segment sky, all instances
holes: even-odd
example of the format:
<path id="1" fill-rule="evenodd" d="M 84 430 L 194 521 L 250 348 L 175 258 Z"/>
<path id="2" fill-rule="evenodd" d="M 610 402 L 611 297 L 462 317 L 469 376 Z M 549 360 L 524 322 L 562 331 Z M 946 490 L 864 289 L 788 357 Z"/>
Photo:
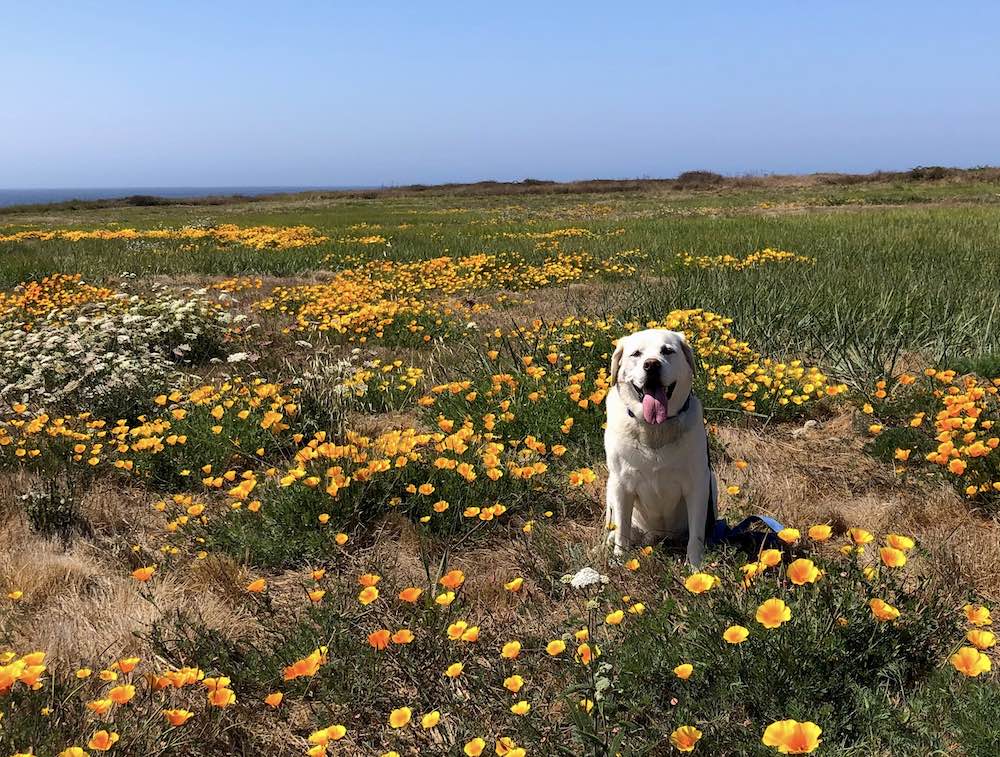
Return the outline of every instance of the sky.
<path id="1" fill-rule="evenodd" d="M 922 165 L 969 166 L 1000 163 L 1000 2 L 889 2 L 713 1 L 695 2 L 424 1 L 153 2 L 0 0 L 0 188 L 171 186 L 370 186 L 481 180 L 671 177 L 684 170 L 703 169 L 729 174 L 893 170 Z"/>

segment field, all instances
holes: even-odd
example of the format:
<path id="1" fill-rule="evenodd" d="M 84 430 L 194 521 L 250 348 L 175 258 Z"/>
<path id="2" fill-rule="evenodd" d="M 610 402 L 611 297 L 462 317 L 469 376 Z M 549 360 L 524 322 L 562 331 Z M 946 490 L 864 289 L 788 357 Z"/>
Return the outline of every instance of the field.
<path id="1" fill-rule="evenodd" d="M 1000 182 L 990 173 L 938 177 L 900 175 L 859 182 L 812 179 L 727 183 L 700 190 L 666 185 L 481 188 L 283 197 L 254 202 L 7 209 L 0 216 L 0 753 L 47 755 L 660 755 L 673 754 L 998 755 L 996 656 L 989 609 L 1000 597 Z M 613 340 L 648 323 L 685 331 L 693 347 L 725 519 L 768 513 L 786 524 L 779 550 L 712 549 L 697 573 L 671 544 L 611 559 L 604 549 L 602 421 Z"/>

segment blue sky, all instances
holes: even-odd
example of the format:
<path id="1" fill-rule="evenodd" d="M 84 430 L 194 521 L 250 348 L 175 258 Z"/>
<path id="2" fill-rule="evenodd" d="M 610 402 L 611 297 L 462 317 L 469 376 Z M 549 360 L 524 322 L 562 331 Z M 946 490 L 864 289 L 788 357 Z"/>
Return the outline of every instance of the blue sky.
<path id="1" fill-rule="evenodd" d="M 543 2 L 286 2 L 58 2 L 1 0 L 0 187 L 264 185 L 367 185 L 494 179 L 665 176 L 700 167 L 726 173 L 898 170 L 920 164 L 971 165 L 1000 163 L 1000 2 Z"/>

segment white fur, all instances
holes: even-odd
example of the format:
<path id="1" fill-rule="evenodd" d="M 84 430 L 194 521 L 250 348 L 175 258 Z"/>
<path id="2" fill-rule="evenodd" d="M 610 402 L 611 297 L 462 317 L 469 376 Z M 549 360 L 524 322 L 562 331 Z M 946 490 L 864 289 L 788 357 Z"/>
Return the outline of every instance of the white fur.
<path id="1" fill-rule="evenodd" d="M 716 481 L 708 463 L 707 440 L 701 403 L 691 392 L 694 373 L 694 358 L 682 333 L 661 329 L 648 329 L 620 339 L 611 363 L 611 386 L 607 399 L 607 420 L 605 446 L 609 473 L 606 501 L 606 523 L 609 528 L 608 541 L 617 556 L 631 546 L 652 544 L 662 540 L 680 541 L 686 539 L 688 563 L 699 566 L 703 556 L 710 499 L 716 497 Z M 639 391 L 650 373 L 658 370 L 663 387 L 676 382 L 667 404 L 667 420 L 658 425 L 645 422 Z M 652 358 L 661 364 L 647 372 L 643 364 Z M 685 412 L 679 411 L 691 396 Z"/>

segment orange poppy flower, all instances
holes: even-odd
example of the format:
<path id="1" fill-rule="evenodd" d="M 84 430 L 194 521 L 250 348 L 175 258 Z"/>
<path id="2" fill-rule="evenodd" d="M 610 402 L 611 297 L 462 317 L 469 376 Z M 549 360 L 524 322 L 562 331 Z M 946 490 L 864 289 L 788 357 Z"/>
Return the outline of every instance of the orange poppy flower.
<path id="1" fill-rule="evenodd" d="M 290 666 L 286 667 L 283 672 L 284 680 L 288 681 L 300 677 L 311 677 L 317 672 L 321 664 L 325 663 L 325 648 L 320 648 L 315 650 L 307 656 L 297 661 Z"/>
<path id="2" fill-rule="evenodd" d="M 465 582 L 465 574 L 460 570 L 454 569 L 445 574 L 439 581 L 439 583 L 449 590 L 456 590 Z"/>
<path id="3" fill-rule="evenodd" d="M 718 582 L 717 578 L 711 575 L 704 573 L 695 573 L 687 578 L 684 583 L 685 588 L 690 592 L 694 594 L 700 594 L 709 590 L 715 586 Z"/>
<path id="4" fill-rule="evenodd" d="M 136 695 L 136 690 L 134 686 L 129 684 L 113 687 L 108 693 L 108 697 L 116 704 L 123 705 L 130 701 Z"/>
<path id="5" fill-rule="evenodd" d="M 87 703 L 87 708 L 99 716 L 103 716 L 109 712 L 114 703 L 111 699 L 101 699 L 99 700 L 94 700 Z"/>
<path id="6" fill-rule="evenodd" d="M 832 528 L 828 525 L 815 525 L 809 528 L 808 533 L 809 538 L 815 541 L 820 542 L 828 540 L 832 534 Z"/>
<path id="7" fill-rule="evenodd" d="M 848 533 L 851 539 L 856 545 L 861 546 L 871 542 L 875 537 L 867 530 L 856 527 L 849 529 Z"/>
<path id="8" fill-rule="evenodd" d="M 411 722 L 412 710 L 408 707 L 402 707 L 393 710 L 390 714 L 389 721 L 390 728 L 398 729 L 403 728 Z"/>
<path id="9" fill-rule="evenodd" d="M 782 559 L 782 554 L 780 550 L 776 549 L 768 549 L 761 552 L 758 561 L 767 567 L 773 567 L 779 564 Z"/>
<path id="10" fill-rule="evenodd" d="M 88 743 L 88 747 L 97 751 L 108 751 L 119 741 L 120 737 L 118 733 L 112 732 L 105 730 L 99 730 L 93 734 Z"/>
<path id="11" fill-rule="evenodd" d="M 696 743 L 702 738 L 702 732 L 693 726 L 685 725 L 674 730 L 670 735 L 670 740 L 672 744 L 678 751 L 685 752 L 690 752 L 694 750 Z"/>
<path id="12" fill-rule="evenodd" d="M 409 603 L 415 603 L 424 591 L 422 589 L 415 587 L 408 587 L 399 592 L 398 598 L 402 601 Z"/>
<path id="13" fill-rule="evenodd" d="M 959 651 L 950 657 L 950 661 L 955 668 L 966 676 L 971 677 L 976 677 L 991 670 L 991 662 L 988 656 L 973 647 L 962 647 Z"/>
<path id="14" fill-rule="evenodd" d="M 726 642 L 734 645 L 741 643 L 747 639 L 749 635 L 749 630 L 745 627 L 738 625 L 734 625 L 727 628 L 723 633 L 723 637 Z"/>
<path id="15" fill-rule="evenodd" d="M 505 659 L 515 660 L 521 652 L 521 643 L 515 640 L 506 643 L 502 648 L 500 656 Z"/>
<path id="16" fill-rule="evenodd" d="M 791 610 L 781 599 L 773 598 L 766 601 L 759 606 L 756 612 L 755 617 L 758 622 L 765 627 L 771 629 L 777 628 L 784 623 L 791 619 Z"/>
<path id="17" fill-rule="evenodd" d="M 524 679 L 519 675 L 515 674 L 506 678 L 504 681 L 504 687 L 513 694 L 517 694 L 524 685 Z"/>
<path id="18" fill-rule="evenodd" d="M 772 723 L 766 728 L 761 741 L 767 746 L 773 747 L 783 754 L 807 754 L 815 750 L 821 742 L 820 736 L 822 729 L 813 722 L 798 722 L 794 720 L 786 720 Z"/>
<path id="19" fill-rule="evenodd" d="M 119 660 L 116 664 L 120 671 L 126 674 L 132 672 L 141 660 L 137 657 L 132 657 L 130 658 L 126 658 Z"/>
<path id="20" fill-rule="evenodd" d="M 464 753 L 468 757 L 479 757 L 482 755 L 486 745 L 484 739 L 478 737 L 471 740 L 465 744 L 463 749 Z"/>
<path id="21" fill-rule="evenodd" d="M 884 622 L 895 620 L 900 616 L 899 610 L 880 599 L 876 598 L 869 601 L 869 605 L 872 613 L 875 618 Z"/>
<path id="22" fill-rule="evenodd" d="M 890 534 L 886 537 L 886 541 L 889 546 L 905 552 L 915 548 L 915 541 L 910 537 L 897 534 Z"/>
<path id="23" fill-rule="evenodd" d="M 820 576 L 820 571 L 810 559 L 799 558 L 792 562 L 788 567 L 786 572 L 790 580 L 797 585 L 802 585 L 816 582 Z"/>
<path id="24" fill-rule="evenodd" d="M 211 705 L 223 709 L 228 707 L 236 702 L 236 694 L 231 690 L 224 687 L 220 687 L 213 690 L 209 691 L 207 695 L 208 701 Z"/>
<path id="25" fill-rule="evenodd" d="M 441 714 L 437 709 L 423 715 L 421 719 L 421 727 L 425 730 L 429 730 L 437 726 L 440 721 Z"/>
<path id="26" fill-rule="evenodd" d="M 977 626 L 992 625 L 990 609 L 982 605 L 976 605 L 968 604 L 963 607 L 963 610 L 969 623 Z"/>
<path id="27" fill-rule="evenodd" d="M 368 644 L 377 650 L 385 650 L 389 646 L 391 637 L 390 632 L 386 629 L 378 629 L 367 636 Z"/>
<path id="28" fill-rule="evenodd" d="M 977 649 L 982 650 L 989 649 L 996 645 L 996 638 L 994 633 L 990 631 L 977 629 L 970 629 L 967 633 L 966 637 Z"/>
<path id="29" fill-rule="evenodd" d="M 163 710 L 163 714 L 170 725 L 176 727 L 184 725 L 189 719 L 193 717 L 194 713 L 184 709 L 169 709 Z"/>
<path id="30" fill-rule="evenodd" d="M 882 547 L 880 550 L 880 556 L 882 561 L 887 567 L 894 568 L 903 567 L 907 561 L 906 553 L 901 550 L 891 547 Z"/>
<path id="31" fill-rule="evenodd" d="M 801 535 L 799 530 L 794 528 L 785 528 L 779 531 L 777 535 L 780 540 L 788 544 L 792 544 L 799 540 Z"/>

